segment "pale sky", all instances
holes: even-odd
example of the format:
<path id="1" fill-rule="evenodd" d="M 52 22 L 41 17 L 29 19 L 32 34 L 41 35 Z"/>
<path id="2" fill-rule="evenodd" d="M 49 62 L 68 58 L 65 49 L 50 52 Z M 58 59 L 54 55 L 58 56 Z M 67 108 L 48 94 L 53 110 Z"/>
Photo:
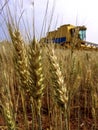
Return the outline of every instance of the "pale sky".
<path id="1" fill-rule="evenodd" d="M 80 25 L 85 25 L 87 28 L 87 36 L 86 40 L 90 42 L 98 43 L 98 18 L 97 14 L 98 10 L 98 2 L 97 0 L 49 0 L 49 4 L 46 20 L 46 31 L 48 27 L 50 22 L 51 15 L 53 14 L 53 16 L 50 29 L 48 30 L 54 30 L 58 27 L 65 24 Z M 24 10 L 24 12 L 23 16 L 24 20 L 28 26 L 31 34 L 33 30 L 32 28 L 33 18 L 32 19 L 33 13 L 33 9 L 32 4 L 31 4 L 33 0 L 23 0 L 23 3 L 22 0 L 9 0 L 9 5 L 11 9 L 13 15 L 14 17 L 16 13 L 17 15 L 17 18 L 21 17 L 20 16 L 20 12 L 23 10 Z M 36 37 L 39 37 L 41 32 L 43 20 L 44 18 L 46 7 L 47 2 L 48 0 L 34 0 L 35 12 L 35 31 Z M 2 23 L 3 23 L 2 17 L 0 17 L 0 28 L 1 28 L 1 25 L 4 26 Z M 22 21 L 20 25 L 21 30 L 24 30 L 24 25 L 23 27 Z M 19 7 L 21 8 L 16 10 L 18 11 L 15 12 L 15 9 L 14 5 Z M 54 8 L 54 13 L 52 12 L 53 2 L 55 1 Z M 0 0 L 1 4 L 0 2 L 1 6 L 5 0 Z M 0 37 L 1 40 L 3 36 L 4 38 L 4 35 L 2 35 Z M 13 2 L 17 3 L 18 4 L 13 4 Z M 1 29 L 0 30 L 0 34 L 2 31 L 2 29 Z M 18 10 L 22 10 L 20 11 Z"/>

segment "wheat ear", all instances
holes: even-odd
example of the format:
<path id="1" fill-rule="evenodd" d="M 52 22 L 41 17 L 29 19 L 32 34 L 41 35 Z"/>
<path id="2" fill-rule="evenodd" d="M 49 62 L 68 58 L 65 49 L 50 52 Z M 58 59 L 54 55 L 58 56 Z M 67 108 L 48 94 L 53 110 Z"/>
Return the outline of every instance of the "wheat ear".
<path id="1" fill-rule="evenodd" d="M 16 52 L 15 53 L 16 66 L 16 70 L 17 69 L 20 80 L 20 85 L 24 90 L 25 88 L 25 91 L 29 92 L 29 90 L 28 83 L 30 74 L 28 70 L 28 58 L 25 44 L 23 40 L 19 31 L 20 30 L 15 30 L 13 33 L 12 30 L 11 26 L 9 26 L 9 30 L 10 36 L 12 40 L 12 42 Z"/>
<path id="2" fill-rule="evenodd" d="M 40 116 L 41 103 L 44 92 L 44 87 L 45 89 L 44 82 L 43 70 L 42 63 L 42 50 L 39 45 L 39 44 L 34 41 L 33 41 L 32 45 L 30 47 L 29 59 L 30 65 L 30 70 L 31 78 L 30 82 L 31 81 L 29 85 L 30 89 L 30 94 L 36 102 L 37 104 L 37 111 L 39 118 L 38 117 L 39 121 L 39 130 L 43 129 L 41 127 L 41 119 L 39 119 L 41 115 Z"/>
<path id="3" fill-rule="evenodd" d="M 52 70 L 51 68 L 52 75 L 52 79 L 54 83 L 55 97 L 56 100 L 58 105 L 62 108 L 64 108 L 65 107 L 66 109 L 65 105 L 66 106 L 68 99 L 67 90 L 66 85 L 64 81 L 64 78 L 60 69 L 60 67 L 58 63 L 57 58 L 54 53 L 54 51 L 53 49 L 51 54 L 49 54 L 49 59 L 51 64 Z"/>

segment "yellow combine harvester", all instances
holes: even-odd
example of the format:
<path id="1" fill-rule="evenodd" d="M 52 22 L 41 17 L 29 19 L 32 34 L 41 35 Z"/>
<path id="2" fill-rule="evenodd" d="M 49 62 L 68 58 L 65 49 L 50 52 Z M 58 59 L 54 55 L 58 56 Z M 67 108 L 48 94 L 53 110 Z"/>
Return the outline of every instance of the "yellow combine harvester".
<path id="1" fill-rule="evenodd" d="M 40 42 L 47 43 L 54 43 L 58 44 L 63 45 L 66 47 L 69 47 L 74 44 L 75 47 L 85 46 L 86 32 L 86 27 L 84 26 L 75 26 L 68 24 L 66 25 L 64 25 L 59 28 L 58 29 L 54 31 L 48 32 L 46 37 L 41 39 Z"/>
<path id="2" fill-rule="evenodd" d="M 40 42 L 43 43 L 54 43 L 59 44 L 66 47 L 66 48 L 75 47 L 73 48 L 84 49 L 88 50 L 91 49 L 98 49 L 98 47 L 97 47 L 93 44 L 92 43 L 88 45 L 88 42 L 86 42 L 86 32 L 87 28 L 84 26 L 74 26 L 69 24 L 65 24 L 67 25 L 60 26 L 57 30 L 53 31 L 47 33 L 47 36 L 43 38 L 41 38 Z"/>

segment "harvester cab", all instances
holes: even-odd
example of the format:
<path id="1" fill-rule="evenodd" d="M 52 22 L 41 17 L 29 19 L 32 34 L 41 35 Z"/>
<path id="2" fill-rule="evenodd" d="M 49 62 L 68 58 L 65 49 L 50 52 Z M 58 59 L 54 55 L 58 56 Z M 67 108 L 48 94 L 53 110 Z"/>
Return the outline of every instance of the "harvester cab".
<path id="1" fill-rule="evenodd" d="M 84 26 L 77 26 L 71 29 L 71 35 L 72 37 L 76 35 L 77 33 L 78 37 L 79 38 L 82 40 L 86 40 L 86 27 Z"/>
<path id="2" fill-rule="evenodd" d="M 86 41 L 86 27 L 85 26 L 81 26 L 80 28 L 79 26 L 79 38 L 84 41 L 85 39 Z"/>
<path id="3" fill-rule="evenodd" d="M 84 26 L 77 26 L 71 29 L 71 34 L 72 40 L 71 41 L 74 45 L 75 46 L 79 48 L 82 46 L 85 46 L 86 34 L 86 27 Z"/>

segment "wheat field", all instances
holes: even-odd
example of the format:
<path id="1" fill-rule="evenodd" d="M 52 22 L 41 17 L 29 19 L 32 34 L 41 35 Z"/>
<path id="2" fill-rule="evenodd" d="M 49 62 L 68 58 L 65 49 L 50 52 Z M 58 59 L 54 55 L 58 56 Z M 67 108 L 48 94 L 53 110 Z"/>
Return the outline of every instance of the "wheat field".
<path id="1" fill-rule="evenodd" d="M 97 130 L 98 128 L 98 94 L 98 51 L 87 51 L 75 50 L 72 54 L 70 49 L 65 49 L 60 47 L 56 47 L 52 44 L 40 46 L 41 45 L 33 40 L 31 44 L 27 45 L 22 38 L 22 36 L 19 31 L 10 33 L 12 39 L 12 43 L 4 42 L 0 44 L 0 104 L 0 129 L 16 130 L 77 130 Z M 18 36 L 15 39 L 15 33 Z"/>

